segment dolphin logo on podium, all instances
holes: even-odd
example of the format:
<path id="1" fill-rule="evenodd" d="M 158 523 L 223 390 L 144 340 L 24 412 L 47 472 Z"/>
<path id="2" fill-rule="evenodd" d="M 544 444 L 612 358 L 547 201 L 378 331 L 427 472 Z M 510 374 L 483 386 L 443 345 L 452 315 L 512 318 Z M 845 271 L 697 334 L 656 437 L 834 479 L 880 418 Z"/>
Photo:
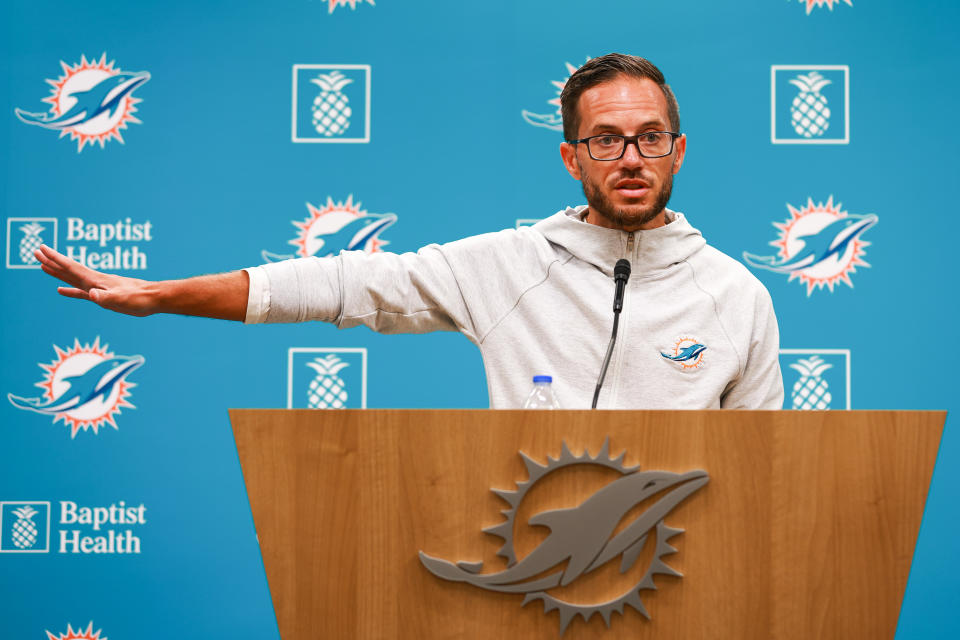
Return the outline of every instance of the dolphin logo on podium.
<path id="1" fill-rule="evenodd" d="M 510 505 L 505 523 L 483 530 L 504 539 L 505 544 L 498 554 L 507 559 L 508 567 L 499 572 L 481 573 L 483 562 L 453 562 L 420 552 L 419 557 L 424 567 L 437 577 L 454 582 L 463 582 L 491 591 L 526 594 L 523 605 L 536 600 L 543 600 L 545 612 L 559 610 L 561 635 L 576 615 L 587 621 L 598 612 L 609 627 L 612 611 L 622 614 L 624 605 L 630 605 L 649 619 L 639 595 L 641 589 L 657 589 L 652 579 L 655 574 L 682 575 L 662 562 L 662 556 L 675 552 L 667 541 L 683 530 L 669 528 L 663 520 L 675 507 L 708 483 L 709 475 L 701 469 L 680 473 L 664 471 L 639 471 L 639 467 L 627 467 L 622 464 L 625 452 L 615 459 L 609 456 L 608 438 L 597 455 L 592 458 L 587 450 L 575 457 L 564 441 L 560 457 L 542 465 L 521 453 L 530 478 L 518 484 L 516 491 L 492 490 Z M 584 464 L 599 465 L 619 471 L 622 475 L 601 488 L 577 506 L 540 512 L 529 519 L 529 524 L 547 527 L 550 535 L 518 562 L 513 547 L 514 517 L 518 506 L 529 489 L 546 475 L 558 469 Z M 611 601 L 594 605 L 572 604 L 546 592 L 551 589 L 568 585 L 580 577 L 619 557 L 621 575 L 635 565 L 652 532 L 656 539 L 652 561 L 639 582 Z M 617 526 L 636 506 L 646 502 L 650 505 L 618 532 Z"/>

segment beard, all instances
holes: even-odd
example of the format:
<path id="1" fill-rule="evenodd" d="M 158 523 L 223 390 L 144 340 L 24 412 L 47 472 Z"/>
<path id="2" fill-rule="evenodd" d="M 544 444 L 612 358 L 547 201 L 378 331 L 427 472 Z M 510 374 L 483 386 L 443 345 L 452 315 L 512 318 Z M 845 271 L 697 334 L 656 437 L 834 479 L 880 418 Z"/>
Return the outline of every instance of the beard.
<path id="1" fill-rule="evenodd" d="M 667 177 L 657 193 L 654 203 L 645 207 L 641 205 L 629 205 L 619 208 L 613 205 L 597 183 L 590 180 L 588 174 L 581 167 L 582 187 L 589 207 L 618 228 L 639 228 L 655 219 L 665 208 L 671 197 L 673 175 L 668 173 Z M 639 172 L 633 174 L 628 173 L 616 177 L 619 179 L 641 178 Z"/>

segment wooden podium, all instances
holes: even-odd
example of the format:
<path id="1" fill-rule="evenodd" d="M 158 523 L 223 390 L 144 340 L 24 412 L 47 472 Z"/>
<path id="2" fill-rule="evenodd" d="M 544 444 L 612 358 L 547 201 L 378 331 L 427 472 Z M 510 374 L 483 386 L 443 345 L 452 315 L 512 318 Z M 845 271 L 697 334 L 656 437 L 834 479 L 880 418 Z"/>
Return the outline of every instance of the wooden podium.
<path id="1" fill-rule="evenodd" d="M 508 562 L 498 554 L 505 540 L 481 530 L 512 521 L 511 546 L 520 561 L 546 540 L 549 528 L 529 524 L 530 517 L 548 510 L 576 507 L 634 467 L 680 473 L 704 469 L 710 480 L 671 510 L 661 522 L 684 533 L 658 528 L 633 548 L 632 565 L 622 573 L 620 556 L 547 593 L 551 600 L 582 607 L 612 603 L 586 621 L 580 616 L 568 622 L 563 638 L 752 639 L 807 638 L 893 638 L 945 416 L 945 412 L 617 411 L 231 410 L 230 415 L 282 640 L 396 638 L 558 638 L 561 634 L 560 610 L 545 611 L 544 600 L 535 598 L 523 607 L 524 593 L 501 593 L 437 577 L 420 561 L 419 552 L 454 562 L 484 563 L 477 575 L 504 571 Z M 587 460 L 552 470 L 565 442 L 573 456 L 599 457 L 606 465 Z M 623 531 L 649 507 L 652 498 L 626 512 L 616 531 Z M 678 578 L 665 569 L 652 576 L 656 589 L 635 588 L 660 562 L 684 575 Z M 626 602 L 635 591 L 650 619 Z M 538 481 L 525 486 L 531 467 Z M 528 464 L 547 465 L 549 474 Z"/>

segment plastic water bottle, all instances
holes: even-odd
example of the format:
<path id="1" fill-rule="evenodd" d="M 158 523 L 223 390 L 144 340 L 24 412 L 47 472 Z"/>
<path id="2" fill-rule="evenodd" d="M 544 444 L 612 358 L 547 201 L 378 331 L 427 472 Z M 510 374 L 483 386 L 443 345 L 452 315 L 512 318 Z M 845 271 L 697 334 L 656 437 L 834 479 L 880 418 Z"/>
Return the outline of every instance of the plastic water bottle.
<path id="1" fill-rule="evenodd" d="M 533 377 L 534 386 L 527 398 L 524 405 L 524 409 L 559 409 L 560 407 L 553 390 L 552 385 L 552 377 L 545 375 L 538 375 Z"/>

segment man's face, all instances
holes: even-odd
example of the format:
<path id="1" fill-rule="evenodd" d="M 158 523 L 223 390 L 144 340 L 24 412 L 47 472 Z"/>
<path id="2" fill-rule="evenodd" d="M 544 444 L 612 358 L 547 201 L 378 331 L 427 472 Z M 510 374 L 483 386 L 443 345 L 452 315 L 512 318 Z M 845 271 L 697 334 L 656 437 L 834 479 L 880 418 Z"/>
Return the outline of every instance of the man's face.
<path id="1" fill-rule="evenodd" d="M 586 144 L 561 144 L 561 152 L 566 168 L 575 179 L 581 180 L 589 208 L 586 221 L 600 226 L 631 231 L 665 225 L 664 209 L 670 197 L 673 175 L 679 171 L 684 156 L 686 139 L 682 136 L 676 140 L 671 155 L 659 158 L 643 158 L 634 144 L 628 144 L 622 157 L 613 161 L 597 161 L 590 157 Z M 648 131 L 670 131 L 666 97 L 654 80 L 620 75 L 611 80 L 584 91 L 579 98 L 578 109 L 580 117 L 578 139 L 605 133 L 625 135 L 634 135 Z"/>

